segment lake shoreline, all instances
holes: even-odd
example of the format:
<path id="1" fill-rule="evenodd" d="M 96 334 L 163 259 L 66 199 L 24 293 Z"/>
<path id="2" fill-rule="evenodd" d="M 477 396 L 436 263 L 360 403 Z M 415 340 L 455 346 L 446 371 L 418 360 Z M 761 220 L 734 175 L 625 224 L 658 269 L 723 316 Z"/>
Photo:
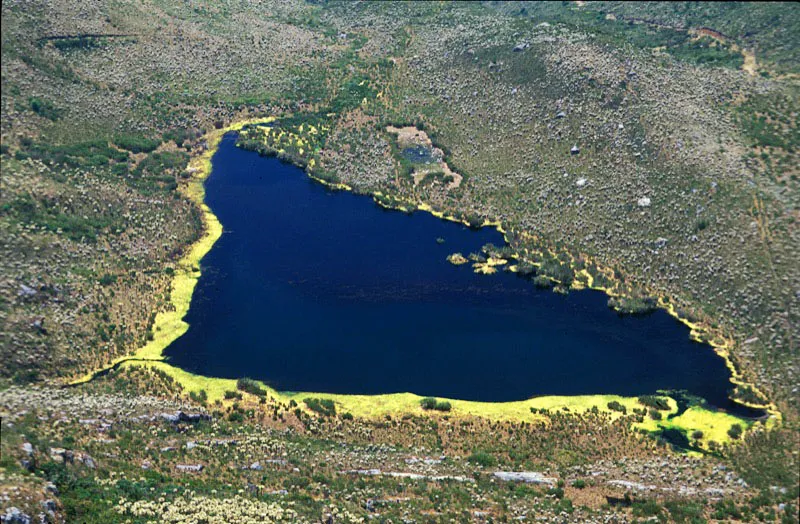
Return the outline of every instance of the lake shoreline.
<path id="1" fill-rule="evenodd" d="M 188 166 L 193 178 L 183 188 L 183 194 L 201 208 L 203 215 L 203 234 L 188 250 L 180 262 L 171 283 L 170 301 L 175 310 L 158 314 L 153 327 L 154 338 L 132 355 L 116 359 L 108 365 L 69 383 L 75 385 L 87 382 L 111 369 L 124 365 L 150 365 L 167 371 L 190 390 L 202 384 L 211 387 L 210 381 L 224 381 L 227 385 L 231 380 L 195 375 L 173 367 L 165 361 L 163 351 L 189 328 L 183 319 L 188 311 L 193 291 L 200 277 L 199 263 L 221 236 L 222 228 L 217 218 L 204 201 L 204 181 L 211 173 L 211 159 L 216 152 L 223 137 L 228 133 L 238 131 L 247 125 L 268 123 L 275 120 L 270 118 L 244 121 L 213 131 L 207 135 L 208 148 L 201 155 L 192 159 Z M 635 408 L 637 399 L 613 395 L 577 395 L 573 396 L 544 396 L 522 401 L 493 403 L 454 400 L 454 411 L 467 415 L 495 417 L 529 418 L 531 408 L 540 409 L 590 409 L 590 405 L 615 415 L 604 406 L 612 399 Z M 418 395 L 398 393 L 382 395 L 341 395 L 317 393 L 284 393 L 269 389 L 273 398 L 299 398 L 312 396 L 331 399 L 351 408 L 361 404 L 365 409 L 349 409 L 363 416 L 395 412 L 399 409 L 418 408 Z M 712 332 L 709 328 L 680 317 L 674 306 L 659 297 L 658 306 L 690 328 L 690 338 L 695 341 L 708 343 L 725 362 L 731 373 L 730 382 L 735 385 L 746 385 L 730 359 L 729 346 L 731 342 L 723 337 L 705 340 Z M 388 204 L 377 191 L 370 195 L 376 204 L 387 209 L 405 211 L 425 211 L 438 218 L 474 227 L 464 219 L 436 210 L 424 203 L 415 203 L 392 196 L 393 204 Z M 331 189 L 352 191 L 351 187 L 343 183 L 333 182 L 314 176 L 308 166 L 300 165 L 311 179 Z M 770 422 L 780 421 L 780 415 L 774 405 L 766 406 L 749 405 L 737 399 L 730 399 L 735 403 L 752 409 L 764 409 L 770 416 Z M 501 222 L 485 219 L 481 227 L 491 226 L 499 232 L 508 244 L 508 235 Z M 594 285 L 591 277 L 588 286 L 576 286 L 575 289 L 589 289 L 603 292 L 609 296 L 615 296 L 612 289 Z M 704 410 L 713 416 L 716 410 Z M 732 416 L 720 411 L 719 415 Z M 221 391 L 217 386 L 210 389 Z M 414 399 L 410 403 L 408 395 Z M 521 405 L 528 409 L 520 410 Z"/>

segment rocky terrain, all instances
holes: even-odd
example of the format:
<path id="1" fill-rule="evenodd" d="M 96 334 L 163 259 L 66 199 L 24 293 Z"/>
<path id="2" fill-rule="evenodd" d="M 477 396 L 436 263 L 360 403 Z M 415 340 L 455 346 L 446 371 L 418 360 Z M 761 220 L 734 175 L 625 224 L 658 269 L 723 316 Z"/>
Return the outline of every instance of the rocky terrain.
<path id="1" fill-rule="evenodd" d="M 736 520 L 797 522 L 800 305 L 797 51 L 800 10 L 792 4 L 728 4 L 584 2 L 360 3 L 281 1 L 232 5 L 215 2 L 10 2 L 2 3 L 0 255 L 0 405 L 3 417 L 0 514 L 3 522 L 66 521 L 242 521 L 423 521 L 539 519 L 553 521 Z M 701 458 L 684 456 L 604 415 L 548 414 L 547 428 L 428 414 L 374 421 L 321 415 L 308 408 L 232 398 L 217 405 L 187 394 L 169 375 L 127 367 L 73 390 L 59 386 L 140 347 L 153 337 L 154 315 L 170 307 L 170 281 L 179 258 L 202 233 L 201 212 L 180 191 L 189 178 L 188 159 L 206 150 L 205 133 L 243 119 L 277 116 L 270 129 L 244 130 L 242 145 L 298 163 L 322 181 L 341 182 L 389 207 L 420 206 L 477 225 L 497 220 L 508 233 L 509 247 L 501 254 L 560 290 L 591 285 L 621 294 L 610 305 L 631 312 L 660 305 L 702 328 L 704 338 L 722 341 L 745 382 L 734 394 L 750 404 L 774 403 L 784 418 L 780 428 L 747 433 L 740 444 Z M 415 141 L 396 131 L 418 129 Z"/>
<path id="2" fill-rule="evenodd" d="M 782 503 L 773 508 L 762 508 L 758 489 L 718 458 L 678 455 L 668 447 L 632 434 L 625 425 L 571 414 L 554 414 L 547 425 L 500 423 L 426 416 L 369 421 L 340 417 L 326 417 L 268 400 L 266 409 L 249 394 L 232 406 L 192 404 L 177 397 L 174 384 L 164 376 L 141 368 L 126 368 L 85 387 L 64 389 L 11 387 L 0 394 L 3 423 L 3 474 L 0 489 L 4 522 L 60 521 L 211 522 L 234 518 L 236 522 L 409 521 L 425 515 L 434 521 L 464 520 L 627 521 L 641 517 L 674 518 L 679 515 L 702 516 L 708 506 L 714 514 L 787 517 L 796 507 Z M 156 386 L 155 396 L 132 395 L 145 382 Z M 768 486 L 767 491 L 780 496 L 780 486 Z"/>

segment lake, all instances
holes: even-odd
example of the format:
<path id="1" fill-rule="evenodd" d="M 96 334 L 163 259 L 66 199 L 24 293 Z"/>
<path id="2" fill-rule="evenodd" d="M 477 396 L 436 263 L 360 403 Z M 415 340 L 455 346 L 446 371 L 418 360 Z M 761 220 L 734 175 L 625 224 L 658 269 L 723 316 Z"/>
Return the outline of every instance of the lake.
<path id="1" fill-rule="evenodd" d="M 478 252 L 485 243 L 504 244 L 501 233 L 489 228 L 476 230 L 420 212 L 410 214 L 382 209 L 369 197 L 331 190 L 307 177 L 300 168 L 236 148 L 234 135 L 227 135 L 212 160 L 213 170 L 206 182 L 206 201 L 223 225 L 224 233 L 201 263 L 202 271 L 186 320 L 191 328 L 164 351 L 173 365 L 205 376 L 260 379 L 278 390 L 360 394 L 405 392 L 466 400 L 509 401 L 544 395 L 617 394 L 631 396 L 667 389 L 685 390 L 718 407 L 731 408 L 729 370 L 709 346 L 690 341 L 688 328 L 661 310 L 645 316 L 620 316 L 606 306 L 607 296 L 597 291 L 572 292 L 565 296 L 536 288 L 530 281 L 505 271 L 492 275 L 474 274 L 470 265 L 454 266 L 446 260 L 448 254 Z"/>

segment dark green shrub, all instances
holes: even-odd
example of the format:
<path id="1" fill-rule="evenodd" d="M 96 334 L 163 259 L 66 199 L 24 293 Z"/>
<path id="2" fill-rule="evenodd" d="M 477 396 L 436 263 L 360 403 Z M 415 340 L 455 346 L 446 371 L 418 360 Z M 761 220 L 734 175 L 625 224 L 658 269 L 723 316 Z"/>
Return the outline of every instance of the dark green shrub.
<path id="1" fill-rule="evenodd" d="M 335 416 L 336 412 L 335 403 L 329 399 L 307 398 L 303 401 L 309 409 L 324 416 Z"/>
<path id="2" fill-rule="evenodd" d="M 99 41 L 97 38 L 90 36 L 83 35 L 78 37 L 66 38 L 61 38 L 52 40 L 53 46 L 63 52 L 73 50 L 87 50 L 95 48 L 99 46 Z"/>
<path id="3" fill-rule="evenodd" d="M 425 410 L 450 411 L 452 408 L 451 404 L 447 401 L 439 401 L 433 397 L 425 397 L 420 402 L 420 406 Z"/>
<path id="4" fill-rule="evenodd" d="M 224 398 L 227 400 L 231 400 L 233 399 L 240 400 L 243 398 L 241 393 L 234 391 L 229 390 L 224 392 Z"/>
<path id="5" fill-rule="evenodd" d="M 241 378 L 237 380 L 237 389 L 261 397 L 266 397 L 267 391 L 260 386 L 258 382 L 252 379 L 248 378 Z"/>
<path id="6" fill-rule="evenodd" d="M 50 120 L 57 120 L 61 115 L 61 111 L 49 101 L 34 97 L 29 98 L 29 104 L 32 111 L 41 116 Z"/>
<path id="7" fill-rule="evenodd" d="M 627 410 L 625 406 L 617 401 L 612 401 L 607 404 L 608 408 L 614 411 L 620 412 L 624 414 L 626 414 Z"/>
<path id="8" fill-rule="evenodd" d="M 449 401 L 438 401 L 435 406 L 434 409 L 438 411 L 442 411 L 446 412 L 451 410 L 452 407 Z"/>
<path id="9" fill-rule="evenodd" d="M 646 395 L 638 398 L 638 402 L 646 406 L 653 408 L 657 410 L 669 410 L 670 408 L 668 401 L 666 398 L 653 395 Z"/>
<path id="10" fill-rule="evenodd" d="M 683 499 L 679 499 L 665 502 L 664 505 L 668 510 L 673 521 L 677 523 L 689 523 L 694 524 L 707 522 L 703 517 L 704 508 L 703 504 L 699 501 Z"/>
<path id="11" fill-rule="evenodd" d="M 730 428 L 727 433 L 732 439 L 739 439 L 742 435 L 743 431 L 741 425 L 739 424 L 733 424 Z"/>
<path id="12" fill-rule="evenodd" d="M 115 283 L 117 281 L 117 277 L 114 275 L 109 274 L 105 274 L 99 279 L 99 283 L 104 286 L 108 286 Z"/>
<path id="13" fill-rule="evenodd" d="M 657 309 L 657 303 L 655 299 L 651 297 L 611 297 L 608 301 L 608 307 L 622 314 L 635 315 L 641 315 L 649 313 Z"/>
<path id="14" fill-rule="evenodd" d="M 477 214 L 471 213 L 466 216 L 465 219 L 469 226 L 470 227 L 476 229 L 482 227 L 484 220 L 481 216 Z"/>
<path id="15" fill-rule="evenodd" d="M 644 500 L 638 500 L 633 502 L 631 507 L 634 516 L 639 517 L 653 517 L 657 516 L 662 512 L 662 508 L 656 500 L 652 499 L 648 499 Z"/>
<path id="16" fill-rule="evenodd" d="M 146 152 L 148 153 L 154 151 L 159 146 L 160 141 L 143 137 L 131 135 L 118 135 L 113 138 L 112 142 L 120 148 L 136 153 Z"/>
<path id="17" fill-rule="evenodd" d="M 544 276 L 553 278 L 562 284 L 566 287 L 569 287 L 574 279 L 574 272 L 569 264 L 556 258 L 547 258 L 542 263 L 539 269 L 539 273 Z"/>
<path id="18" fill-rule="evenodd" d="M 484 467 L 494 467 L 497 463 L 495 457 L 488 453 L 481 451 L 476 451 L 471 454 L 467 459 L 470 463 Z"/>
<path id="19" fill-rule="evenodd" d="M 207 393 L 205 390 L 201 390 L 198 392 L 190 391 L 189 396 L 192 400 L 201 404 L 205 404 L 207 401 Z"/>
<path id="20" fill-rule="evenodd" d="M 435 409 L 437 401 L 436 398 L 430 397 L 424 397 L 420 402 L 420 406 L 425 410 L 430 410 Z"/>

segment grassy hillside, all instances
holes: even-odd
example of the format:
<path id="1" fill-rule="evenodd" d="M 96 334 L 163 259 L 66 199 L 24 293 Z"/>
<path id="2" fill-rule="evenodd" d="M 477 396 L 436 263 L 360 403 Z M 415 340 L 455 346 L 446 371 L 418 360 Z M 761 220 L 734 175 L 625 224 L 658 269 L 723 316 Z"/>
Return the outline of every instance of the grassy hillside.
<path id="1" fill-rule="evenodd" d="M 159 497 L 184 497 L 176 512 L 240 510 L 287 520 L 355 521 L 378 513 L 394 519 L 422 513 L 436 519 L 507 519 L 536 510 L 581 521 L 610 513 L 626 519 L 796 519 L 797 506 L 778 506 L 797 495 L 799 227 L 797 38 L 799 9 L 793 4 L 437 2 L 283 2 L 232 4 L 213 2 L 55 2 L 3 2 L 0 120 L 0 368 L 3 423 L 2 512 L 14 506 L 34 515 L 52 508 L 51 520 L 158 520 Z M 256 128 L 245 133 L 245 146 L 299 163 L 318 179 L 347 185 L 392 207 L 412 204 L 471 223 L 498 222 L 509 234 L 506 255 L 561 289 L 596 286 L 620 296 L 611 304 L 622 310 L 664 306 L 697 328 L 694 334 L 724 347 L 745 383 L 735 395 L 751 403 L 775 402 L 785 420 L 777 431 L 746 433 L 745 442 L 702 460 L 685 459 L 603 415 L 544 414 L 542 427 L 472 418 L 464 426 L 437 412 L 381 421 L 320 414 L 309 406 L 234 397 L 206 407 L 214 419 L 189 426 L 156 420 L 133 421 L 121 412 L 141 402 L 148 417 L 187 401 L 195 412 L 204 399 L 152 371 L 128 369 L 68 392 L 56 387 L 139 349 L 153 339 L 155 317 L 171 309 L 170 284 L 187 250 L 203 233 L 203 212 L 185 195 L 195 172 L 188 163 L 208 149 L 207 134 L 240 120 L 275 116 L 270 134 Z M 457 185 L 436 174 L 417 177 L 390 126 L 417 126 L 441 149 L 446 166 L 463 178 Z M 256 440 L 246 451 L 186 450 L 187 440 L 234 438 L 240 434 Z M 539 471 L 557 479 L 554 486 L 532 487 L 491 477 L 494 470 Z M 90 454 L 96 467 L 56 458 L 50 447 Z M 425 474 L 423 479 L 343 472 L 369 468 Z M 262 458 L 286 460 L 273 471 L 240 469 Z M 180 461 L 205 464 L 199 475 L 174 469 Z M 407 462 L 412 456 L 433 458 L 450 457 L 441 463 Z M 696 490 L 677 493 L 662 490 L 676 483 Z M 432 479 L 444 475 L 469 477 L 473 482 Z M 661 463 L 678 478 L 657 474 Z"/>

